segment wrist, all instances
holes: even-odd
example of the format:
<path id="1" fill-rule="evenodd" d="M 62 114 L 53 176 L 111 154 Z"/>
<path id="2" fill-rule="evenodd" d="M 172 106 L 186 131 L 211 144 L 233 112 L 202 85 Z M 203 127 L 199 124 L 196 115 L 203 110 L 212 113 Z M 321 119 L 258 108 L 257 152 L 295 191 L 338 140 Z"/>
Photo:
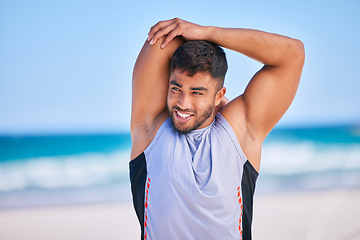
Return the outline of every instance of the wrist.
<path id="1" fill-rule="evenodd" d="M 214 31 L 214 27 L 212 26 L 204 26 L 204 40 L 211 42 L 211 36 L 213 35 L 212 32 Z"/>

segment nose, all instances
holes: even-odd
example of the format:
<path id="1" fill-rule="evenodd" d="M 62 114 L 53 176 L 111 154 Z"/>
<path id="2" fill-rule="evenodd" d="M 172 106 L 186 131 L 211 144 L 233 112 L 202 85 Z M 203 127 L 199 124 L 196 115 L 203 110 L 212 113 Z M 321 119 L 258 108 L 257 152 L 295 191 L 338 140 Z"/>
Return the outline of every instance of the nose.
<path id="1" fill-rule="evenodd" d="M 179 96 L 178 100 L 178 104 L 177 104 L 182 110 L 191 109 L 191 101 L 190 97 L 185 94 L 181 94 L 181 96 Z"/>

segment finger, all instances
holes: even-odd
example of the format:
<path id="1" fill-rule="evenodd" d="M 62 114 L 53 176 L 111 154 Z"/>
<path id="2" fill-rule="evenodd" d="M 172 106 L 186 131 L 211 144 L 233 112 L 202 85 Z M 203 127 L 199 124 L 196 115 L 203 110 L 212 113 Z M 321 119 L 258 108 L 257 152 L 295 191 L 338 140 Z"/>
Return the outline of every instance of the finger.
<path id="1" fill-rule="evenodd" d="M 149 42 L 152 38 L 153 40 L 154 35 L 158 33 L 160 31 L 165 28 L 172 23 L 164 22 L 159 22 L 159 23 L 153 26 L 148 34 L 148 40 Z"/>
<path id="2" fill-rule="evenodd" d="M 150 42 L 151 45 L 154 45 L 157 41 L 160 38 L 167 35 L 171 32 L 176 31 L 177 24 L 173 24 L 169 25 L 164 28 L 163 28 L 155 33 Z"/>
<path id="3" fill-rule="evenodd" d="M 150 41 L 152 39 L 156 32 L 157 32 L 162 29 L 161 28 L 159 25 L 160 25 L 160 22 L 158 23 L 151 28 L 148 34 L 148 39 L 146 40 Z"/>
<path id="4" fill-rule="evenodd" d="M 170 25 L 172 21 L 173 20 L 167 20 L 165 21 L 160 21 L 156 24 L 150 28 L 150 30 L 148 34 L 148 41 L 150 41 L 157 32 L 168 25 Z"/>
<path id="5" fill-rule="evenodd" d="M 161 46 L 161 48 L 165 48 L 171 40 L 172 40 L 176 37 L 182 35 L 182 33 L 178 31 L 176 31 L 178 27 L 176 25 L 175 29 L 168 34 Z"/>
<path id="6" fill-rule="evenodd" d="M 150 28 L 150 30 L 148 34 L 148 41 L 150 41 L 157 32 L 162 29 L 170 25 L 176 21 L 177 19 L 178 18 L 174 18 L 174 19 L 162 21 L 160 21 L 156 24 Z"/>
<path id="7" fill-rule="evenodd" d="M 174 21 L 181 20 L 177 18 L 174 18 L 169 20 L 159 21 L 158 23 L 151 27 L 148 36 L 151 32 L 155 32 L 155 33 L 160 29 L 166 27 L 166 26 L 172 24 Z"/>

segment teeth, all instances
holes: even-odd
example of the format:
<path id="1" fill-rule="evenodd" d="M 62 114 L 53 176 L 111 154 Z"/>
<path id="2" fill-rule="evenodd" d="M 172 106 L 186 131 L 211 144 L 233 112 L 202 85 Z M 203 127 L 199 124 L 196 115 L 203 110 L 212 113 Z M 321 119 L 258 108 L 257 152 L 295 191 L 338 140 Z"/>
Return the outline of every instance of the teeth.
<path id="1" fill-rule="evenodd" d="M 184 118 L 190 117 L 190 114 L 183 114 L 179 112 L 176 113 L 181 117 Z"/>

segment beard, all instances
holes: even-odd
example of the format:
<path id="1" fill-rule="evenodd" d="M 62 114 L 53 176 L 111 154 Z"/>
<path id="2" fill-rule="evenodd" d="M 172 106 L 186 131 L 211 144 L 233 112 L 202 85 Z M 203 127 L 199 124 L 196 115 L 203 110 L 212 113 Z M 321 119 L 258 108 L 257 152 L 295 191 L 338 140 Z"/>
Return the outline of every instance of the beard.
<path id="1" fill-rule="evenodd" d="M 186 134 L 190 132 L 199 128 L 206 120 L 210 118 L 214 110 L 214 105 L 210 105 L 206 110 L 199 115 L 198 115 L 197 111 L 186 109 L 181 109 L 180 107 L 176 106 L 175 106 L 170 109 L 167 105 L 167 109 L 171 119 L 173 125 L 177 131 L 183 134 Z M 195 114 L 192 117 L 191 121 L 193 122 L 192 124 L 188 123 L 184 124 L 180 123 L 176 123 L 175 110 L 182 111 L 191 112 L 189 113 Z"/>

